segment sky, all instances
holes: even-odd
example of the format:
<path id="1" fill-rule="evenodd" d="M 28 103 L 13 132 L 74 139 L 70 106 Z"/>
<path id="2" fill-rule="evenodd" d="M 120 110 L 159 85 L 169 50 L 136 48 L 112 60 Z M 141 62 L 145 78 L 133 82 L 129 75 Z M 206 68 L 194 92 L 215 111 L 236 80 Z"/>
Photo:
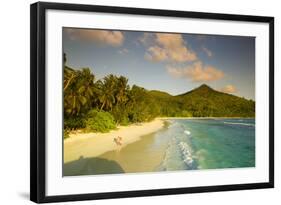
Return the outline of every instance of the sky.
<path id="1" fill-rule="evenodd" d="M 135 84 L 150 90 L 158 90 L 166 92 L 172 95 L 182 94 L 195 88 L 202 84 L 206 84 L 216 90 L 246 98 L 255 100 L 255 37 L 196 34 L 180 33 L 168 33 L 133 31 L 127 31 L 105 30 L 73 28 L 63 28 L 63 50 L 66 54 L 67 60 L 66 64 L 70 67 L 77 69 L 86 68 L 90 68 L 95 76 L 96 80 L 100 79 L 109 74 L 122 75 L 128 78 L 131 86 Z"/>

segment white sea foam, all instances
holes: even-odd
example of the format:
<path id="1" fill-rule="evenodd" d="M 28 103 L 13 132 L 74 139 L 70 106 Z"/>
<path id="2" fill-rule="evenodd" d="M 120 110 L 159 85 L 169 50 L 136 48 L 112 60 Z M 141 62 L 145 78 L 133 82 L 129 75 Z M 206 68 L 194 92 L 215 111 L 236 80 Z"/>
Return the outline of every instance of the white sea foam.
<path id="1" fill-rule="evenodd" d="M 193 157 L 193 152 L 190 146 L 187 142 L 181 141 L 175 136 L 171 138 L 171 140 L 168 145 L 163 159 L 157 170 L 175 170 L 192 169 L 190 170 L 196 169 L 197 166 L 195 161 Z"/>
<path id="2" fill-rule="evenodd" d="M 186 130 L 184 130 L 184 133 L 188 135 L 192 134 L 191 133 L 190 131 Z"/>
<path id="3" fill-rule="evenodd" d="M 222 122 L 225 124 L 239 125 L 250 126 L 255 126 L 255 124 L 243 123 L 227 122 Z"/>
<path id="4" fill-rule="evenodd" d="M 191 150 L 188 144 L 184 142 L 181 142 L 178 144 L 181 150 L 183 158 L 183 161 L 188 165 L 186 166 L 190 167 L 192 166 L 194 161 L 192 155 Z"/>

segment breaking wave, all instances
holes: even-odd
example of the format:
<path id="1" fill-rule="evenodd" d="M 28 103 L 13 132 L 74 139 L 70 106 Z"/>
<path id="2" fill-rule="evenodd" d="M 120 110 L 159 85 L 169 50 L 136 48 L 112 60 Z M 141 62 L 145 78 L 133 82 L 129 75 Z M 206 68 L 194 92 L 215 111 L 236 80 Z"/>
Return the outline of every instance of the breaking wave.
<path id="1" fill-rule="evenodd" d="M 222 122 L 225 124 L 237 125 L 248 126 L 255 126 L 255 124 L 243 123 L 227 122 Z"/>
<path id="2" fill-rule="evenodd" d="M 184 170 L 190 170 L 197 169 L 197 165 L 193 155 L 193 151 L 191 147 L 187 142 L 181 141 L 175 137 L 173 137 L 168 146 L 165 152 L 164 158 L 163 159 L 159 167 L 157 168 L 163 171 Z"/>

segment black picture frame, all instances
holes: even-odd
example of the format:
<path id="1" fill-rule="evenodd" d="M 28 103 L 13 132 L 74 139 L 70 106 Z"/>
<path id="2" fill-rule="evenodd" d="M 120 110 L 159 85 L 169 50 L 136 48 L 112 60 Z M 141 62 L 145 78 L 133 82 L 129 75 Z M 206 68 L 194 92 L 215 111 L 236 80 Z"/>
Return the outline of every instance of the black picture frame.
<path id="1" fill-rule="evenodd" d="M 91 200 L 115 198 L 148 196 L 192 193 L 251 189 L 270 188 L 274 188 L 274 18 L 272 17 L 210 13 L 194 12 L 137 8 L 115 7 L 90 5 L 55 3 L 39 2 L 31 5 L 30 10 L 30 64 L 31 62 L 30 71 L 30 138 L 30 200 L 39 203 L 84 200 Z M 237 21 L 260 22 L 269 24 L 269 110 L 269 181 L 261 183 L 238 184 L 234 184 L 215 186 L 194 187 L 184 188 L 172 188 L 168 189 L 128 191 L 120 192 L 97 193 L 51 196 L 46 196 L 46 160 L 45 162 L 46 154 L 46 129 L 45 125 L 46 109 L 46 86 L 45 75 L 46 71 L 45 64 L 46 12 L 49 9 L 56 10 L 94 12 L 109 13 L 115 13 L 137 15 L 142 15 L 174 17 L 202 19 L 208 19 Z"/>

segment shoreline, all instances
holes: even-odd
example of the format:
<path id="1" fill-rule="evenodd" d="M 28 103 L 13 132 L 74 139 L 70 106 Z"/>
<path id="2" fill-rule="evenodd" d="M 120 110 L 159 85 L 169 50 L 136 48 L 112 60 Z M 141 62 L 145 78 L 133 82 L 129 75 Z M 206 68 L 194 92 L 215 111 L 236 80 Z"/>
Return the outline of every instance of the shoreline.
<path id="1" fill-rule="evenodd" d="M 157 118 L 152 121 L 138 124 L 134 124 L 127 126 L 121 126 L 116 129 L 118 130 L 113 130 L 107 133 L 70 133 L 68 138 L 63 140 L 64 146 L 64 163 L 66 163 L 80 159 L 81 157 L 84 158 L 96 157 L 101 155 L 109 151 L 118 150 L 119 147 L 114 143 L 114 138 L 118 136 L 122 136 L 122 148 L 129 144 L 140 140 L 142 136 L 150 134 L 160 130 L 164 127 L 165 123 L 164 119 Z"/>
<path id="2" fill-rule="evenodd" d="M 157 117 L 156 119 L 164 120 L 175 119 L 255 119 L 255 117 Z"/>

